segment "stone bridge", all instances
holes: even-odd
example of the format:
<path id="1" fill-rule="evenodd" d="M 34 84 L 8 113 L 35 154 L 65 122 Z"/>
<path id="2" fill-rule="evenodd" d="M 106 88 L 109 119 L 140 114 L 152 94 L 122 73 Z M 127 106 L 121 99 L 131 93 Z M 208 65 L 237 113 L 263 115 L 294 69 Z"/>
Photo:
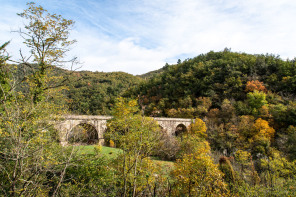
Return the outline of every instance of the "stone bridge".
<path id="1" fill-rule="evenodd" d="M 104 132 L 105 132 L 107 128 L 106 124 L 108 120 L 112 118 L 111 116 L 100 116 L 80 115 L 69 115 L 64 117 L 63 121 L 60 121 L 55 127 L 60 133 L 60 139 L 62 144 L 65 145 L 68 143 L 69 137 L 74 128 L 78 126 L 82 126 L 88 132 L 90 131 L 92 134 L 92 138 L 100 141 L 98 142 L 103 143 L 104 136 Z M 155 117 L 154 120 L 156 120 L 163 130 L 167 131 L 167 134 L 171 136 L 178 135 L 179 132 L 186 131 L 193 120 L 191 119 L 173 118 L 169 118 Z"/>

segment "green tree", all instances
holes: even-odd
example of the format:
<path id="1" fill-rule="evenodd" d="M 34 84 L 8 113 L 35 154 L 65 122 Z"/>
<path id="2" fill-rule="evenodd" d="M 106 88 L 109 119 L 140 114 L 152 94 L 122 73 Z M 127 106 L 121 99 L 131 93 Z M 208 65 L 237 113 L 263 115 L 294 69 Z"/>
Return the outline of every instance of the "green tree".
<path id="1" fill-rule="evenodd" d="M 266 98 L 266 94 L 264 92 L 260 92 L 256 90 L 253 91 L 255 92 L 249 92 L 247 95 L 247 101 L 249 105 L 252 109 L 252 114 L 257 115 L 260 108 L 265 105 L 267 104 Z"/>
<path id="2" fill-rule="evenodd" d="M 14 72 L 20 71 L 10 66 L 6 65 L 7 56 L 3 56 L 3 47 L 1 47 L 1 79 L 0 88 L 1 102 L 0 111 L 1 115 L 0 126 L 0 190 L 3 195 L 8 196 L 57 196 L 62 186 L 67 169 L 71 164 L 74 156 L 72 150 L 62 147 L 58 142 L 58 136 L 54 128 L 53 124 L 63 112 L 63 106 L 55 102 L 63 100 L 62 95 L 60 94 L 62 87 L 57 82 L 57 76 L 51 76 L 47 71 L 56 62 L 62 57 L 67 50 L 63 49 L 71 43 L 67 41 L 67 29 L 72 22 L 55 15 L 48 14 L 44 16 L 47 12 L 41 7 L 35 7 L 33 3 L 29 3 L 29 8 L 19 15 L 29 20 L 29 24 L 25 26 L 26 31 L 20 31 L 24 41 L 31 51 L 34 61 L 38 65 L 30 64 L 24 58 L 22 63 L 19 67 L 23 71 L 21 80 L 14 76 Z M 26 72 L 25 66 L 30 68 L 30 72 Z"/>
<path id="3" fill-rule="evenodd" d="M 31 90 L 34 102 L 36 103 L 44 98 L 43 91 L 63 85 L 64 80 L 57 82 L 56 78 L 51 77 L 49 80 L 49 73 L 53 66 L 57 66 L 65 63 L 67 60 L 64 59 L 65 55 L 69 50 L 70 45 L 76 42 L 75 40 L 69 40 L 69 36 L 72 25 L 75 23 L 71 20 L 64 19 L 61 15 L 51 14 L 41 6 L 37 6 L 33 3 L 28 3 L 28 8 L 18 15 L 29 21 L 25 26 L 25 30 L 21 29 L 18 31 L 24 40 L 24 42 L 29 49 L 33 58 L 33 61 L 37 66 L 32 65 L 28 63 L 29 59 L 22 58 L 22 65 L 28 67 L 31 73 L 28 81 L 31 85 Z M 70 60 L 70 62 L 75 64 L 75 58 Z"/>
<path id="4" fill-rule="evenodd" d="M 109 138 L 115 142 L 117 147 L 122 148 L 122 154 L 118 156 L 116 165 L 119 173 L 119 182 L 121 190 L 119 191 L 119 195 L 124 196 L 136 196 L 140 194 L 140 192 L 148 192 L 147 188 L 150 188 L 155 179 L 153 173 L 155 170 L 149 157 L 161 137 L 159 125 L 151 118 L 143 117 L 140 113 L 138 105 L 136 100 L 128 100 L 120 97 L 114 105 L 113 114 L 113 118 L 108 122 L 109 134 Z"/>

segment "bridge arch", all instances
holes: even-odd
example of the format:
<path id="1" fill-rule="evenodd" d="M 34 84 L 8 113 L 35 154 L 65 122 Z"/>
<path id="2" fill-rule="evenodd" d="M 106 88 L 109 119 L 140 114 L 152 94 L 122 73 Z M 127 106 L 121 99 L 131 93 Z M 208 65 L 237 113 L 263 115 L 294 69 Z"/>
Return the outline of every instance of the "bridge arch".
<path id="1" fill-rule="evenodd" d="M 179 136 L 187 132 L 188 130 L 186 126 L 182 123 L 181 123 L 177 125 L 175 129 L 174 135 L 177 136 Z"/>
<path id="2" fill-rule="evenodd" d="M 72 126 L 72 127 L 66 135 L 67 135 L 66 138 L 67 142 L 72 143 L 83 143 L 92 144 L 97 143 L 99 139 L 98 132 L 95 126 L 91 123 L 84 121 L 81 122 Z"/>

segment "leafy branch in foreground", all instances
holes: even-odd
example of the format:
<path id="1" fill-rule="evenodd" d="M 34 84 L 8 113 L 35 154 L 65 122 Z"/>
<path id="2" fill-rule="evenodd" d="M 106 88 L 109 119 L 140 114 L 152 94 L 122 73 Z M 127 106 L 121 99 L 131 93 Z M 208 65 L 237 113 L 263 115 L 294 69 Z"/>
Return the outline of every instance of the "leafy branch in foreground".
<path id="1" fill-rule="evenodd" d="M 68 41 L 69 29 L 74 22 L 64 19 L 60 16 L 50 14 L 40 6 L 36 7 L 33 3 L 29 3 L 29 8 L 19 15 L 30 21 L 25 27 L 26 31 L 18 31 L 25 40 L 24 42 L 31 51 L 34 64 L 29 64 L 23 56 L 23 61 L 20 67 L 25 67 L 30 69 L 27 73 L 25 68 L 21 68 L 24 72 L 21 80 L 15 77 L 15 72 L 20 71 L 5 63 L 10 59 L 5 52 L 6 43 L 0 47 L 0 101 L 1 99 L 0 112 L 1 118 L 0 125 L 0 193 L 9 196 L 57 196 L 62 185 L 67 168 L 72 165 L 73 156 L 73 150 L 63 148 L 58 142 L 58 135 L 53 127 L 54 121 L 59 115 L 63 114 L 63 109 L 61 91 L 64 88 L 58 84 L 64 79 L 50 74 L 53 64 L 61 61 L 73 41 Z"/>

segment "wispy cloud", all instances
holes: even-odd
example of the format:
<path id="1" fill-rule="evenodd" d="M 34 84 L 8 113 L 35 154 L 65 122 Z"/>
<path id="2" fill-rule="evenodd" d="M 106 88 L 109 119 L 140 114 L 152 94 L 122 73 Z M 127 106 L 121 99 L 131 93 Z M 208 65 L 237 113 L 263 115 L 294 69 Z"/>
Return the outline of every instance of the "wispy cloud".
<path id="1" fill-rule="evenodd" d="M 296 18 L 296 2 L 292 0 L 250 0 L 246 1 L 242 0 L 161 0 L 142 0 L 138 1 L 132 0 L 123 1 L 119 0 L 109 1 L 88 0 L 84 1 L 72 1 L 68 0 L 60 1 L 55 0 L 49 1 L 39 0 L 38 3 L 50 10 L 76 21 L 76 27 L 71 36 L 79 41 L 70 54 L 77 55 L 84 64 L 82 69 L 86 70 L 111 71 L 123 71 L 135 74 L 144 73 L 162 67 L 166 62 L 175 63 L 179 58 L 183 59 L 193 57 L 201 53 L 205 53 L 211 50 L 219 51 L 229 46 L 234 51 L 253 53 L 271 53 L 278 54 L 285 58 L 294 58 L 296 49 L 296 28 L 293 24 Z M 21 3 L 17 10 L 6 9 L 0 20 L 1 29 L 0 36 L 4 39 L 8 38 L 7 29 L 15 27 L 15 18 L 11 21 L 5 21 L 18 11 L 20 6 L 24 10 Z M 1 4 L 8 6 L 12 3 L 0 0 Z M 11 2 L 20 2 L 20 0 L 12 0 Z"/>

